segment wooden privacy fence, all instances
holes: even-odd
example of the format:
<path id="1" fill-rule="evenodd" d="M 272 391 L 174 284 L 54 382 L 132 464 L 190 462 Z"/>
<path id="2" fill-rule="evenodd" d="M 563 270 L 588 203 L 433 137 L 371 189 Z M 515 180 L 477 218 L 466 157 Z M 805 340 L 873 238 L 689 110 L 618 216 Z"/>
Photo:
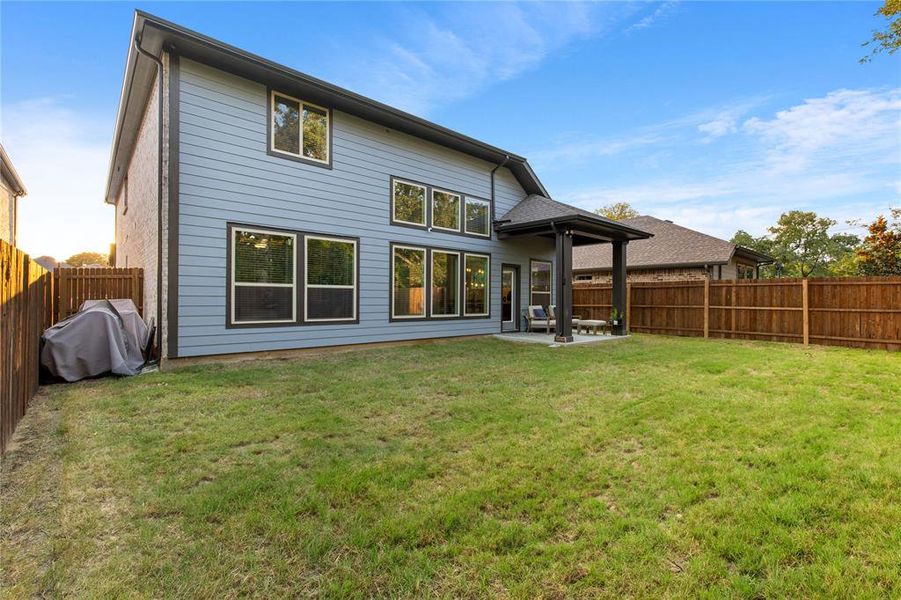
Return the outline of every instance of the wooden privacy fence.
<path id="1" fill-rule="evenodd" d="M 139 313 L 143 315 L 143 301 L 144 277 L 142 268 L 61 268 L 54 272 L 56 295 L 56 306 L 55 321 L 62 320 L 76 313 L 85 300 L 106 299 L 132 299 L 138 309 Z"/>
<path id="2" fill-rule="evenodd" d="M 855 278 L 824 278 L 752 280 L 657 282 L 631 283 L 627 285 L 627 321 L 631 331 L 689 336 L 765 340 L 901 350 L 901 277 L 859 277 Z M 573 289 L 573 312 L 585 318 L 607 319 L 611 309 L 611 285 L 576 285 Z"/>
<path id="3" fill-rule="evenodd" d="M 0 452 L 5 452 L 7 444 L 38 387 L 40 338 L 44 329 L 76 312 L 84 300 L 131 298 L 143 315 L 143 270 L 139 268 L 63 268 L 51 273 L 30 259 L 26 254 L 0 239 Z"/>
<path id="4" fill-rule="evenodd" d="M 0 240 L 0 453 L 4 452 L 7 444 L 38 387 L 39 355 L 39 344 L 42 331 L 52 323 L 54 295 L 52 275 L 16 248 Z"/>

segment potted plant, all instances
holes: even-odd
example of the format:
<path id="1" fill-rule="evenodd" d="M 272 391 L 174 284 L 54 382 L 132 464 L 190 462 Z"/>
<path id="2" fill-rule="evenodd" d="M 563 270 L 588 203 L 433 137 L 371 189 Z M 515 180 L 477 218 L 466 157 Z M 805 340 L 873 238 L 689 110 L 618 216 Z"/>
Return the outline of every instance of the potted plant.
<path id="1" fill-rule="evenodd" d="M 614 332 L 618 332 L 623 320 L 623 315 L 618 309 L 614 307 L 611 311 L 609 319 L 609 322 L 614 331 Z"/>

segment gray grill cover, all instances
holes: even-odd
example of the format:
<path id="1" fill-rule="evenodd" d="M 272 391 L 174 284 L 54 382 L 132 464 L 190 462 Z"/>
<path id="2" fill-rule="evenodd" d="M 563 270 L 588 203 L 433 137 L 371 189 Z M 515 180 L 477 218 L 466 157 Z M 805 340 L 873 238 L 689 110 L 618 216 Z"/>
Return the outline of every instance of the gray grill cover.
<path id="1" fill-rule="evenodd" d="M 131 299 L 119 300 L 96 300 L 86 301 L 77 313 L 45 330 L 42 339 L 44 343 L 41 355 L 41 363 L 54 375 L 71 382 L 109 372 L 120 375 L 135 375 L 140 371 L 144 363 L 142 348 L 147 338 L 147 328 Z"/>

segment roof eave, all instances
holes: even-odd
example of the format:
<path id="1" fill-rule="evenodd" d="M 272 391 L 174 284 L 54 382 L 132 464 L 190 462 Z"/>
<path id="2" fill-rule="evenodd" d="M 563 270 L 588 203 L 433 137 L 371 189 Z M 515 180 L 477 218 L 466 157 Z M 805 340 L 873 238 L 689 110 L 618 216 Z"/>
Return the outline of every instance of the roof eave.
<path id="1" fill-rule="evenodd" d="M 214 56 L 233 65 L 242 64 L 259 76 L 252 79 L 278 79 L 289 80 L 298 86 L 315 89 L 322 95 L 333 99 L 333 108 L 464 153 L 495 164 L 507 161 L 507 167 L 527 192 L 547 195 L 547 191 L 524 157 L 489 144 L 398 109 L 269 60 L 140 10 L 136 10 L 131 39 L 141 30 L 143 37 L 153 29 L 161 33 L 160 46 L 173 42 L 180 53 L 193 54 L 200 59 Z M 114 135 L 113 155 L 107 180 L 106 202 L 114 203 L 116 177 L 114 171 L 116 158 L 128 149 L 120 147 L 123 125 L 130 104 L 129 98 L 138 59 L 130 45 Z M 242 76 L 249 77 L 249 73 L 240 72 Z"/>
<path id="2" fill-rule="evenodd" d="M 558 217 L 515 223 L 496 223 L 494 228 L 497 233 L 511 234 L 534 231 L 549 231 L 559 225 L 577 229 L 580 225 L 589 233 L 602 235 L 623 241 L 629 241 L 653 237 L 653 234 L 613 222 L 590 219 L 583 215 L 575 214 L 571 215 L 562 215 Z"/>
<path id="3" fill-rule="evenodd" d="M 11 160 L 2 145 L 0 143 L 0 169 L 2 169 L 2 176 L 14 186 L 13 193 L 18 197 L 23 196 L 27 194 L 27 190 L 21 178 L 17 172 Z"/>

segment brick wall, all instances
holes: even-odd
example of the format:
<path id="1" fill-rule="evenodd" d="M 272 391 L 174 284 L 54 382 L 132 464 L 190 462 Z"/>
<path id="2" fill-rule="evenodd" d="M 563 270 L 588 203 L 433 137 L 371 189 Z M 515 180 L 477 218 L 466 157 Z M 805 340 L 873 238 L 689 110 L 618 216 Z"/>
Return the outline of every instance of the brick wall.
<path id="1" fill-rule="evenodd" d="M 12 245 L 16 245 L 14 237 L 16 201 L 14 194 L 7 186 L 5 180 L 0 180 L 0 238 Z"/>
<path id="2" fill-rule="evenodd" d="M 116 211 L 116 267 L 142 267 L 144 271 L 144 319 L 156 318 L 157 310 L 158 202 L 158 98 L 156 79 L 142 121 L 135 148 L 129 163 L 126 178 L 117 198 Z"/>

